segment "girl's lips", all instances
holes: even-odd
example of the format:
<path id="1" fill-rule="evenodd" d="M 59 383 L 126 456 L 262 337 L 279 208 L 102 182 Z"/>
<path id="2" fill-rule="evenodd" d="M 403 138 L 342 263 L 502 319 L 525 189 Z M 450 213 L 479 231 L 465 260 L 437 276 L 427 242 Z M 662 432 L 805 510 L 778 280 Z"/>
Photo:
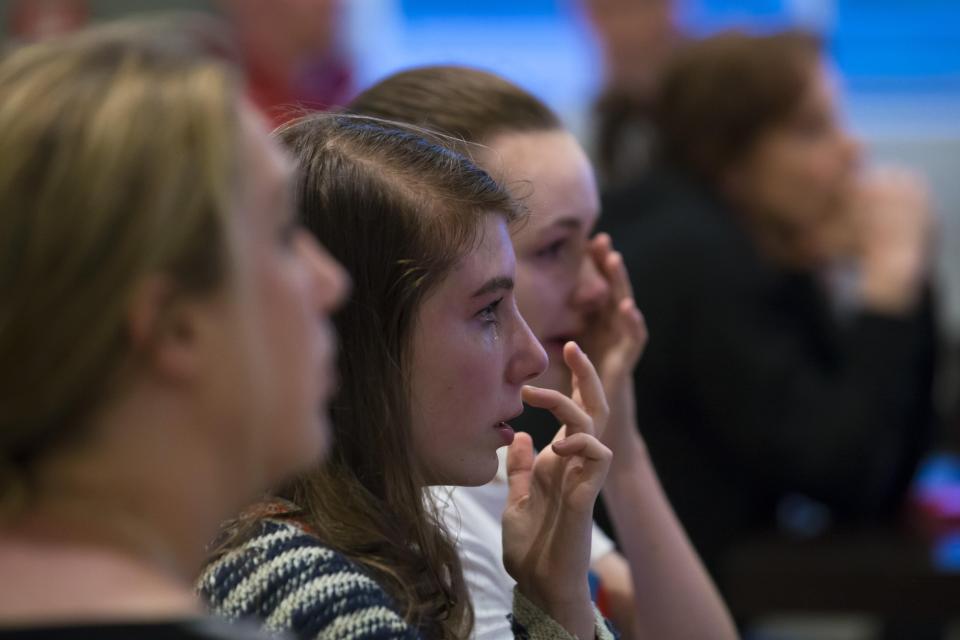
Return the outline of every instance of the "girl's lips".
<path id="1" fill-rule="evenodd" d="M 509 446 L 513 442 L 515 435 L 513 428 L 508 424 L 504 422 L 500 422 L 495 427 L 502 439 L 505 446 Z"/>

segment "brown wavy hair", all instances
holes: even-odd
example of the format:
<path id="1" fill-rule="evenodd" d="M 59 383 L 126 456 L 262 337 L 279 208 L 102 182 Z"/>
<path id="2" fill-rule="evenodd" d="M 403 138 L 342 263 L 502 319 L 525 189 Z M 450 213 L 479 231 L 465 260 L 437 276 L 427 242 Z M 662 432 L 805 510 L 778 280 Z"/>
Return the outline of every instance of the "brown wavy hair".
<path id="1" fill-rule="evenodd" d="M 414 68 L 393 74 L 359 94 L 347 107 L 350 113 L 379 117 L 429 128 L 469 143 L 488 143 L 499 134 L 558 130 L 564 128 L 559 117 L 537 97 L 509 81 L 491 72 L 463 66 L 438 65 Z"/>
<path id="2" fill-rule="evenodd" d="M 726 169 L 747 155 L 761 137 L 795 113 L 809 84 L 810 68 L 818 62 L 822 54 L 822 43 L 813 35 L 799 31 L 787 31 L 766 35 L 755 35 L 734 31 L 687 43 L 677 51 L 665 69 L 653 110 L 660 159 L 667 162 L 716 187 Z"/>
<path id="3" fill-rule="evenodd" d="M 341 346 L 339 390 L 331 405 L 335 439 L 330 457 L 318 468 L 297 478 L 279 494 L 300 507 L 300 515 L 325 543 L 363 564 L 401 605 L 407 620 L 428 638 L 462 638 L 470 633 L 473 615 L 457 553 L 427 492 L 426 471 L 418 468 L 411 449 L 410 377 L 412 332 L 422 300 L 478 242 L 484 216 L 499 215 L 512 222 L 520 213 L 514 202 L 498 184 L 466 158 L 410 130 L 400 130 L 381 122 L 348 116 L 316 115 L 305 117 L 281 129 L 276 135 L 294 155 L 299 167 L 297 195 L 305 224 L 349 272 L 354 282 L 353 296 L 335 318 Z"/>

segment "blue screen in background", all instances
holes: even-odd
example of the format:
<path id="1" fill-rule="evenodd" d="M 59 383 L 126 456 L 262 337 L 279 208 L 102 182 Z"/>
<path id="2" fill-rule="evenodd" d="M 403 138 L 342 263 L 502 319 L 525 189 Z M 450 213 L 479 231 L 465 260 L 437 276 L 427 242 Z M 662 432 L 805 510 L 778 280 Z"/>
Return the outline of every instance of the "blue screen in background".
<path id="1" fill-rule="evenodd" d="M 401 4 L 405 15 L 409 18 L 446 16 L 451 17 L 527 16 L 541 17 L 556 15 L 559 3 L 555 0 L 402 0 Z"/>
<path id="2" fill-rule="evenodd" d="M 855 133 L 869 139 L 957 139 L 960 135 L 960 0 L 677 0 L 680 25 L 697 36 L 737 27 L 761 32 L 797 26 L 820 33 L 842 79 L 842 107 Z M 423 64 L 451 63 L 471 65 L 497 72 L 531 90 L 556 109 L 578 136 L 584 132 L 585 115 L 602 81 L 601 61 L 588 29 L 577 13 L 578 0 L 366 0 L 395 8 L 397 18 L 395 36 L 386 52 L 376 38 L 367 38 L 367 64 L 360 75 L 362 84 L 372 82 L 398 69 Z M 960 331 L 960 276 L 958 272 L 957 323 Z M 371 34 L 366 24 L 360 33 Z"/>
<path id="3" fill-rule="evenodd" d="M 960 0 L 677 0 L 680 25 L 696 36 L 734 27 L 765 31 L 799 26 L 820 33 L 841 77 L 840 104 L 848 128 L 865 142 L 870 162 L 904 164 L 922 172 L 931 182 L 936 209 L 943 219 L 936 270 L 943 294 L 942 323 L 950 339 L 960 344 L 960 217 L 960 85 Z M 603 79 L 599 53 L 575 8 L 580 0 L 363 0 L 389 8 L 394 19 L 394 39 L 367 37 L 369 56 L 363 80 L 368 83 L 400 68 L 423 64 L 454 63 L 478 66 L 501 74 L 527 88 L 555 108 L 573 132 L 590 144 L 590 106 Z M 956 545 L 946 544 L 939 559 L 946 564 L 959 556 Z M 368 24 L 362 24 L 359 34 L 373 34 Z"/>
<path id="4" fill-rule="evenodd" d="M 960 90 L 960 0 L 686 0 L 679 3 L 682 23 L 694 33 L 710 33 L 721 29 L 746 25 L 758 29 L 773 29 L 794 26 L 805 26 L 823 31 L 842 73 L 850 82 L 904 79 L 916 81 L 925 79 L 949 83 L 954 90 Z M 544 22 L 565 20 L 571 0 L 403 0 L 401 6 L 407 21 L 475 18 L 514 21 L 528 19 L 542 27 Z M 489 35 L 495 41 L 496 33 Z"/>
<path id="5" fill-rule="evenodd" d="M 923 0 L 911 3 L 888 0 L 845 0 L 837 3 L 837 19 L 832 39 L 834 52 L 841 68 L 849 78 L 898 78 L 952 80 L 955 88 L 960 74 L 960 3 L 955 0 Z"/>

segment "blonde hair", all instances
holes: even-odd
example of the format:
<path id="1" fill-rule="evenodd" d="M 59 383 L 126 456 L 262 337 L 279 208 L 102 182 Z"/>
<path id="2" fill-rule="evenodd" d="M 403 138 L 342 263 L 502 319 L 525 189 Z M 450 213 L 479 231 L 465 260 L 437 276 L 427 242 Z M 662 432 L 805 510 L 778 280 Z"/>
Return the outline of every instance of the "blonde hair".
<path id="1" fill-rule="evenodd" d="M 181 292 L 200 293 L 214 289 L 226 273 L 225 224 L 236 174 L 239 87 L 236 74 L 226 58 L 227 49 L 209 24 L 201 25 L 193 18 L 179 17 L 113 24 L 59 40 L 15 50 L 0 61 L 0 269 L 0 502 L 9 505 L 29 477 L 30 464 L 44 453 L 83 434 L 82 425 L 122 382 L 120 372 L 129 352 L 125 334 L 125 312 L 138 285 L 149 273 L 167 273 Z"/>

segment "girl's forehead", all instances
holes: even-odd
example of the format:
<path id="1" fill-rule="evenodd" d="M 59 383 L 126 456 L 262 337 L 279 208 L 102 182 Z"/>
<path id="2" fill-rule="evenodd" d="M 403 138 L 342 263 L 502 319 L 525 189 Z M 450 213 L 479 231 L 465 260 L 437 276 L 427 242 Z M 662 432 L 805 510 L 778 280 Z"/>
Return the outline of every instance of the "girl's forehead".
<path id="1" fill-rule="evenodd" d="M 526 230 L 541 230 L 557 224 L 567 228 L 576 225 L 588 231 L 593 227 L 599 214 L 599 195 L 592 167 L 585 153 L 570 133 L 563 131 L 518 133 L 502 136 L 492 149 L 499 154 L 492 161 L 491 169 L 500 171 L 499 178 L 528 209 L 528 219 L 516 227 L 516 236 L 522 236 Z"/>
<path id="2" fill-rule="evenodd" d="M 471 296 L 477 289 L 490 279 L 501 278 L 512 278 L 515 271 L 515 258 L 511 240 L 506 222 L 501 216 L 489 215 L 479 230 L 477 241 L 460 257 L 443 284 L 467 296 Z"/>

